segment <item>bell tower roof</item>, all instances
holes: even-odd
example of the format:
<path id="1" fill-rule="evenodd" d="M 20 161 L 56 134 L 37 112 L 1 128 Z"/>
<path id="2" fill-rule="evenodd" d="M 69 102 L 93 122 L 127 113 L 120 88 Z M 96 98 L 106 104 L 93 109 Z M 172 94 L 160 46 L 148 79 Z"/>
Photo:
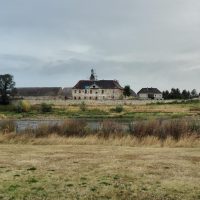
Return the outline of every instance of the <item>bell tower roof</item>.
<path id="1" fill-rule="evenodd" d="M 92 69 L 91 72 L 90 81 L 95 81 L 96 79 L 94 71 L 94 69 Z"/>

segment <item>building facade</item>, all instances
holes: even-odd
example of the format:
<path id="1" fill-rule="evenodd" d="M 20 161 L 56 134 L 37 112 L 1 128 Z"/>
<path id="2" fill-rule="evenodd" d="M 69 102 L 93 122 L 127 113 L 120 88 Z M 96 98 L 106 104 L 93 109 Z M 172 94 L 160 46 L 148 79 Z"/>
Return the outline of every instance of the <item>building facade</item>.
<path id="1" fill-rule="evenodd" d="M 138 93 L 138 97 L 141 99 L 149 99 L 162 100 L 163 98 L 162 93 L 156 88 L 142 88 Z"/>
<path id="2" fill-rule="evenodd" d="M 75 100 L 104 100 L 119 99 L 123 97 L 123 86 L 122 88 L 117 80 L 97 80 L 94 73 L 94 70 L 91 70 L 91 73 L 90 80 L 80 80 L 72 89 L 72 98 Z"/>

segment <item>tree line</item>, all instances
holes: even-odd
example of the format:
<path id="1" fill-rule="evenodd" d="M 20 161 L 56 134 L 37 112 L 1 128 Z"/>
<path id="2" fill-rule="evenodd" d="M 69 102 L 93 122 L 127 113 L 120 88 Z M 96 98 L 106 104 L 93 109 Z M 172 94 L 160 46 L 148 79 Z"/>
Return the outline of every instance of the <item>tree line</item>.
<path id="1" fill-rule="evenodd" d="M 172 88 L 170 92 L 167 90 L 162 92 L 164 100 L 165 99 L 187 99 L 185 100 L 189 99 L 196 98 L 200 96 L 200 94 L 198 94 L 196 89 L 194 89 L 191 91 L 185 89 L 181 91 L 180 90 L 179 88 Z"/>

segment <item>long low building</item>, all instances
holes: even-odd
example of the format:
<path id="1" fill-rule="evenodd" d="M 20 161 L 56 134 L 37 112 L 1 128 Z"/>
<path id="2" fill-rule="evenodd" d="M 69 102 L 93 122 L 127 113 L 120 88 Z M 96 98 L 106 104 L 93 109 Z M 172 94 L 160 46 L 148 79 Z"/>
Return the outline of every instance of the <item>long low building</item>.
<path id="1" fill-rule="evenodd" d="M 94 73 L 94 70 L 91 70 L 91 73 L 90 80 L 80 80 L 72 89 L 72 96 L 74 100 L 98 100 L 115 99 L 119 99 L 123 97 L 123 86 L 122 88 L 117 80 L 97 80 Z"/>
<path id="2" fill-rule="evenodd" d="M 23 98 L 31 99 L 34 98 L 42 98 L 46 99 L 53 98 L 57 98 L 63 95 L 63 89 L 60 87 L 24 87 L 22 88 L 16 88 L 16 96 Z"/>

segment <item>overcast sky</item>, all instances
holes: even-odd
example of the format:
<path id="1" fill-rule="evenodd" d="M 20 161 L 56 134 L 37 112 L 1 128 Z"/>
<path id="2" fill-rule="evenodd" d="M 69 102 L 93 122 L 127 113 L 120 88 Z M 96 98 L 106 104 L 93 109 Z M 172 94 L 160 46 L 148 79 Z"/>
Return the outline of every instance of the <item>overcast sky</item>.
<path id="1" fill-rule="evenodd" d="M 176 87 L 190 89 L 196 88 L 200 92 L 200 0 L 0 0 L 0 74 L 9 73 L 13 74 L 16 82 L 16 87 L 41 86 L 53 86 L 72 87 L 79 79 L 89 79 L 91 67 L 95 69 L 99 79 L 118 79 L 122 86 L 129 84 L 136 92 L 143 87 L 157 87 L 162 90 Z"/>

